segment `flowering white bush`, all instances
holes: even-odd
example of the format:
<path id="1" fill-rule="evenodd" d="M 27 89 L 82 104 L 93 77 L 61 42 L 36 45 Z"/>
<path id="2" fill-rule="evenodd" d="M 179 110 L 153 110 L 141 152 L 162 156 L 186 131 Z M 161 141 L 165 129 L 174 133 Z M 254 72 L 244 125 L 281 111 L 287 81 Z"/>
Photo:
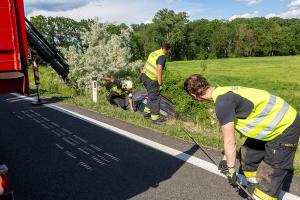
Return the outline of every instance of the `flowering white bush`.
<path id="1" fill-rule="evenodd" d="M 74 46 L 68 49 L 61 49 L 66 58 L 70 68 L 69 76 L 70 84 L 75 87 L 81 89 L 90 89 L 91 85 L 91 80 L 94 76 L 98 77 L 99 83 L 103 83 L 103 77 L 111 76 L 121 71 L 134 71 L 133 68 L 136 67 L 141 67 L 142 63 L 141 61 L 137 61 L 133 63 L 130 62 L 131 56 L 130 49 L 129 45 L 131 37 L 131 30 L 129 29 L 122 30 L 119 35 L 108 33 L 108 27 L 112 24 L 103 24 L 101 25 L 94 21 L 91 25 L 91 30 L 82 33 L 81 36 L 83 43 L 87 47 L 84 52 L 79 51 Z"/>

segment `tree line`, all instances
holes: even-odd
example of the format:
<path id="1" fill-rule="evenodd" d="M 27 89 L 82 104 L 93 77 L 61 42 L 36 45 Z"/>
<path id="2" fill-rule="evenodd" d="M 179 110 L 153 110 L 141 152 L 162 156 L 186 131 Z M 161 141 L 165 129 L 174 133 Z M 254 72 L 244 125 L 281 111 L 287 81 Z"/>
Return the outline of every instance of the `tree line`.
<path id="1" fill-rule="evenodd" d="M 295 55 L 300 54 L 300 19 L 284 19 L 276 17 L 267 19 L 263 17 L 249 18 L 238 18 L 231 21 L 218 19 L 212 20 L 202 19 L 190 21 L 187 13 L 183 12 L 176 13 L 174 10 L 162 9 L 156 13 L 151 23 L 147 24 L 133 24 L 129 26 L 125 24 L 109 24 L 108 31 L 112 34 L 119 35 L 123 29 L 131 28 L 131 39 L 128 45 L 131 48 L 132 60 L 145 60 L 149 53 L 158 48 L 162 43 L 167 42 L 171 44 L 172 48 L 170 56 L 170 60 L 188 60 L 218 58 L 239 57 L 266 56 Z M 82 20 L 78 22 L 69 18 L 59 17 L 53 17 L 35 16 L 30 19 L 32 23 L 45 37 L 53 46 L 68 48 L 71 46 L 75 47 L 78 51 L 84 51 L 85 47 L 79 33 L 90 30 L 90 26 L 95 20 Z"/>

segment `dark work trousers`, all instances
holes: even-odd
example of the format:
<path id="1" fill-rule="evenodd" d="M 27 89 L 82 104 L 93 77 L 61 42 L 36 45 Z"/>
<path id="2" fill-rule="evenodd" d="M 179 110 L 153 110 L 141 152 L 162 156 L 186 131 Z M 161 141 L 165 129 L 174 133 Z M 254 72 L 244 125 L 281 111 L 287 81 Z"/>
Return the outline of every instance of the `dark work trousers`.
<path id="1" fill-rule="evenodd" d="M 151 114 L 154 115 L 159 115 L 160 111 L 160 94 L 158 82 L 156 81 L 151 80 L 149 77 L 144 74 L 141 75 L 141 80 L 143 84 L 147 91 L 148 95 L 148 99 L 149 103 L 148 104 L 151 110 Z"/>
<path id="2" fill-rule="evenodd" d="M 257 172 L 256 178 L 259 184 L 258 184 L 257 188 L 270 196 L 278 198 L 283 184 L 286 177 L 293 169 L 293 163 L 296 151 L 298 144 L 300 132 L 300 118 L 298 115 L 292 125 L 285 130 L 281 135 L 277 136 L 274 140 L 266 142 L 250 138 L 247 138 L 245 142 L 241 148 L 241 166 L 243 171 L 253 172 Z"/>
<path id="3" fill-rule="evenodd" d="M 127 108 L 128 102 L 126 100 L 125 95 L 120 95 L 115 92 L 111 92 L 107 95 L 107 99 L 110 103 L 110 104 L 118 106 L 125 110 Z"/>

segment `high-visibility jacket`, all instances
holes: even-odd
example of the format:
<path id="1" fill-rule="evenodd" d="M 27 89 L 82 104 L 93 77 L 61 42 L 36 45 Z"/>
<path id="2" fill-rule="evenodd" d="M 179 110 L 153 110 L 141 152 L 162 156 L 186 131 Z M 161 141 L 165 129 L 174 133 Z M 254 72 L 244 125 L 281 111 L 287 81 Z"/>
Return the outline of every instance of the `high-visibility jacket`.
<path id="1" fill-rule="evenodd" d="M 245 98 L 253 103 L 254 107 L 252 111 L 246 119 L 235 119 L 234 124 L 236 130 L 241 134 L 248 137 L 264 141 L 269 141 L 274 139 L 293 123 L 297 115 L 297 111 L 281 98 L 273 95 L 265 91 L 256 89 L 240 87 L 241 86 L 233 86 L 229 87 L 217 87 L 213 92 L 212 96 L 214 103 L 219 96 L 229 92 L 232 92 Z"/>
<path id="2" fill-rule="evenodd" d="M 157 63 L 156 65 L 157 60 L 160 56 L 165 55 L 162 49 L 160 49 L 151 53 L 148 57 L 148 59 L 143 69 L 143 73 L 151 79 L 151 80 L 156 81 L 157 79 Z"/>
<path id="3" fill-rule="evenodd" d="M 122 95 L 124 95 L 127 91 L 126 85 L 121 81 L 117 80 L 114 80 L 111 84 L 110 92 L 114 92 L 121 96 Z"/>

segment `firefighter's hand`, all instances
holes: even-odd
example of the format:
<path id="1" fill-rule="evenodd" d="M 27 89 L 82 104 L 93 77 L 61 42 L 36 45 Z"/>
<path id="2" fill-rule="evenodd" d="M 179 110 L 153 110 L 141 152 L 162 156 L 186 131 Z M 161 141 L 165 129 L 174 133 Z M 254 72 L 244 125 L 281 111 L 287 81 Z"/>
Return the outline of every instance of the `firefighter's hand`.
<path id="1" fill-rule="evenodd" d="M 232 186 L 236 187 L 237 185 L 238 178 L 237 177 L 236 172 L 234 167 L 229 167 L 227 172 L 226 175 L 228 179 L 228 181 Z"/>
<path id="2" fill-rule="evenodd" d="M 222 174 L 226 174 L 228 170 L 227 161 L 225 160 L 222 160 L 219 164 L 218 169 L 218 171 L 219 169 Z"/>
<path id="3" fill-rule="evenodd" d="M 161 85 L 159 85 L 159 91 L 162 91 L 163 90 L 163 86 Z"/>

